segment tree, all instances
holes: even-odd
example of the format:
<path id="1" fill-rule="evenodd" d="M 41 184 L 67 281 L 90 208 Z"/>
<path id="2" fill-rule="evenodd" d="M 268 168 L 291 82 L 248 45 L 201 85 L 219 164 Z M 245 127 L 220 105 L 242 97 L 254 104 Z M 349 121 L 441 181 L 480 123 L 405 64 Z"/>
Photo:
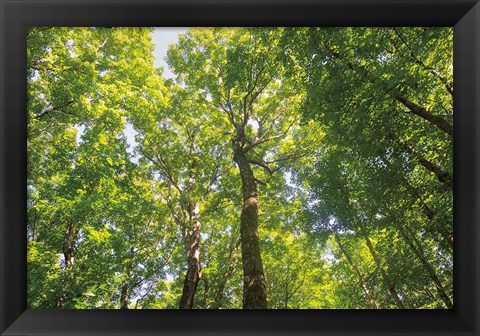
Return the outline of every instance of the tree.
<path id="1" fill-rule="evenodd" d="M 132 121 L 135 128 L 140 134 L 136 137 L 139 142 L 138 153 L 151 164 L 152 175 L 156 181 L 155 189 L 163 201 L 168 207 L 171 215 L 177 225 L 184 243 L 187 266 L 182 295 L 179 307 L 189 309 L 193 307 L 195 294 L 201 275 L 201 265 L 200 261 L 201 241 L 202 211 L 212 192 L 215 188 L 225 169 L 225 146 L 219 145 L 218 134 L 207 122 L 206 106 L 192 98 L 193 94 L 171 86 L 170 106 L 159 106 L 160 111 L 156 113 L 155 117 L 145 118 L 143 110 L 132 112 Z"/>
<path id="2" fill-rule="evenodd" d="M 135 227 L 147 225 L 145 217 L 154 216 L 145 211 L 141 217 L 128 202 L 137 199 L 136 206 L 147 203 L 144 209 L 152 209 L 148 189 L 141 187 L 141 168 L 130 162 L 131 158 L 123 132 L 125 127 L 124 109 L 136 99 L 129 94 L 131 87 L 144 81 L 142 69 L 153 68 L 152 46 L 149 37 L 150 29 L 52 28 L 34 28 L 28 34 L 28 106 L 29 118 L 28 151 L 29 220 L 28 225 L 29 243 L 32 253 L 29 262 L 33 277 L 38 260 L 36 250 L 40 248 L 53 258 L 47 264 L 52 269 L 62 270 L 44 290 L 55 295 L 48 300 L 38 300 L 31 296 L 30 306 L 66 308 L 91 306 L 112 307 L 128 305 L 128 294 L 141 283 L 130 272 L 135 263 L 130 260 L 129 254 L 143 254 L 137 251 L 151 247 L 158 231 L 152 228 L 140 243 L 135 236 Z M 33 290 L 42 283 L 42 278 L 28 277 Z M 136 218 L 133 224 L 124 220 L 126 211 Z M 124 298 L 106 302 L 106 297 L 120 295 L 120 291 Z M 119 240 L 117 231 L 128 239 Z M 151 267 L 147 277 L 153 277 Z M 154 276 L 161 275 L 160 267 Z M 119 276 L 126 278 L 119 283 Z"/>
<path id="3" fill-rule="evenodd" d="M 259 29 L 220 29 L 193 30 L 187 35 L 180 39 L 178 46 L 169 49 L 168 58 L 174 70 L 179 76 L 179 80 L 191 88 L 204 93 L 204 101 L 211 109 L 210 115 L 220 112 L 229 125 L 225 134 L 224 143 L 231 142 L 232 158 L 238 168 L 242 184 L 243 204 L 240 219 L 240 229 L 244 283 L 243 308 L 267 308 L 266 286 L 258 236 L 258 184 L 266 184 L 256 177 L 252 166 L 258 166 L 272 176 L 273 171 L 266 161 L 269 155 L 275 157 L 275 145 L 271 143 L 286 138 L 292 126 L 299 119 L 293 115 L 296 95 L 292 97 L 292 87 L 280 77 L 282 70 L 275 58 L 278 41 L 271 31 Z M 257 125 L 256 129 L 250 125 L 253 121 Z"/>

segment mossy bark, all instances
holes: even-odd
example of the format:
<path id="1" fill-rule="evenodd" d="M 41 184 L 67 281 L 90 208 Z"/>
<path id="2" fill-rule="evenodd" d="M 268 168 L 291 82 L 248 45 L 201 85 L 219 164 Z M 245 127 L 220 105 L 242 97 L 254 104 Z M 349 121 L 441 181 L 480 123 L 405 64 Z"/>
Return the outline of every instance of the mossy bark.
<path id="1" fill-rule="evenodd" d="M 241 222 L 240 226 L 242 259 L 244 280 L 243 289 L 243 309 L 267 309 L 266 285 L 261 256 L 259 243 L 258 226 L 258 200 L 257 187 L 253 172 L 243 149 L 237 142 L 234 142 L 234 160 L 237 164 L 239 169 L 242 182 L 243 205 L 241 215 Z"/>

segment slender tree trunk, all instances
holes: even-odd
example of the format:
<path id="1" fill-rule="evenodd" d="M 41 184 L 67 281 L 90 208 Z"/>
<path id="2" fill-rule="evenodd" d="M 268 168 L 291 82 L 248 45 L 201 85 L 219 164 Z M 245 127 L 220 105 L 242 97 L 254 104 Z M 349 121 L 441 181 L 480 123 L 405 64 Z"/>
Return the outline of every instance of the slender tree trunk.
<path id="1" fill-rule="evenodd" d="M 74 262 L 73 252 L 75 243 L 77 236 L 78 231 L 74 229 L 72 223 L 68 223 L 66 227 L 63 239 L 63 252 L 65 264 L 66 267 L 72 266 Z"/>
<path id="2" fill-rule="evenodd" d="M 374 309 L 378 309 L 378 305 L 369 287 L 367 282 L 363 276 L 358 266 L 353 260 L 348 253 L 346 249 L 341 242 L 339 235 L 335 232 L 334 236 L 338 246 L 352 268 L 355 272 L 359 280 L 361 286 L 365 294 L 368 299 L 369 305 Z"/>
<path id="3" fill-rule="evenodd" d="M 453 126 L 446 120 L 438 116 L 434 115 L 423 107 L 410 100 L 406 97 L 395 91 L 391 92 L 391 88 L 386 86 L 381 80 L 370 75 L 366 70 L 356 66 L 342 54 L 336 51 L 330 49 L 330 51 L 334 57 L 344 62 L 348 68 L 352 70 L 361 74 L 364 79 L 369 81 L 373 83 L 378 83 L 382 86 L 384 91 L 410 110 L 414 114 L 420 117 L 439 128 L 450 136 L 453 136 Z"/>
<path id="4" fill-rule="evenodd" d="M 120 309 L 128 309 L 129 299 L 128 301 L 129 287 L 128 283 L 125 283 L 122 287 L 121 291 L 120 302 Z"/>
<path id="5" fill-rule="evenodd" d="M 200 270 L 200 231 L 201 225 L 198 211 L 194 210 L 191 213 L 192 227 L 189 236 L 189 243 L 187 253 L 188 266 L 187 267 L 187 272 L 185 277 L 182 295 L 179 307 L 181 309 L 193 309 L 194 299 L 199 280 L 201 275 Z"/>
<path id="6" fill-rule="evenodd" d="M 439 221 L 436 217 L 431 209 L 425 204 L 421 198 L 419 198 L 420 202 L 421 202 L 422 210 L 425 215 L 429 220 L 433 222 L 434 227 L 438 233 L 439 233 L 446 243 L 447 245 L 447 249 L 451 254 L 453 251 L 453 233 L 449 232 L 446 229 L 443 224 L 439 222 Z"/>
<path id="7" fill-rule="evenodd" d="M 427 65 L 416 56 L 408 42 L 404 38 L 394 27 L 393 30 L 397 36 L 408 50 L 409 55 L 407 57 L 414 63 L 420 66 L 424 69 L 432 74 L 442 82 L 445 86 L 448 92 L 453 96 L 453 84 L 437 70 L 432 67 Z M 392 39 L 391 41 L 396 45 L 395 41 Z"/>
<path id="8" fill-rule="evenodd" d="M 427 204 L 423 200 L 414 187 L 409 184 L 404 178 L 403 183 L 405 187 L 409 190 L 413 198 L 419 202 L 423 213 L 427 218 L 433 225 L 433 230 L 437 231 L 438 234 L 443 238 L 446 243 L 447 249 L 451 254 L 453 250 L 453 233 L 449 233 L 445 226 L 441 223 Z"/>
<path id="9" fill-rule="evenodd" d="M 447 308 L 453 309 L 453 304 L 450 299 L 446 293 L 442 284 L 435 271 L 431 265 L 427 260 L 423 249 L 418 241 L 414 238 L 409 237 L 409 236 L 405 230 L 401 229 L 400 232 L 402 236 L 420 261 L 434 283 L 437 290 L 439 296 L 442 300 Z"/>
<path id="10" fill-rule="evenodd" d="M 350 199 L 349 192 L 343 183 L 339 180 L 337 180 L 337 185 L 342 192 L 347 206 L 350 208 L 352 215 L 357 222 L 358 228 L 361 234 L 364 238 L 367 246 L 378 269 L 379 269 L 384 282 L 391 296 L 394 300 L 398 308 L 403 309 L 405 308 L 402 301 L 399 296 L 395 288 L 393 283 L 387 274 L 382 265 L 381 261 L 376 252 L 369 238 L 369 235 L 362 222 L 361 219 L 358 218 L 357 213 L 353 205 L 351 204 Z"/>
<path id="11" fill-rule="evenodd" d="M 364 237 L 368 248 L 376 264 L 380 271 L 385 284 L 386 285 L 391 296 L 394 300 L 398 308 L 403 309 L 405 308 L 402 301 L 399 296 L 397 291 L 396 290 L 394 285 L 381 264 L 381 262 L 369 238 L 367 234 L 364 233 Z M 362 230 L 361 228 L 362 232 L 364 232 L 363 228 Z"/>
<path id="12" fill-rule="evenodd" d="M 288 309 L 289 292 L 289 281 L 285 281 L 285 288 L 284 305 L 284 309 Z"/>
<path id="13" fill-rule="evenodd" d="M 207 276 L 202 276 L 200 280 L 203 281 L 204 287 L 203 295 L 201 303 L 201 307 L 202 309 L 209 308 L 211 308 L 207 306 L 208 295 L 210 291 L 210 284 Z"/>
<path id="14" fill-rule="evenodd" d="M 427 218 L 433 225 L 433 230 L 437 231 L 445 241 L 447 245 L 447 249 L 450 248 L 448 252 L 452 252 L 453 246 L 453 233 L 448 232 L 444 225 L 440 222 L 428 205 L 424 202 L 422 197 L 414 187 L 409 183 L 405 177 L 400 175 L 394 170 L 393 170 L 403 186 L 409 191 L 413 199 L 419 202 L 423 213 Z M 391 162 L 383 156 L 382 161 L 391 169 Z"/>
<path id="15" fill-rule="evenodd" d="M 214 296 L 214 306 L 217 307 L 219 303 L 223 300 L 226 284 L 228 280 L 234 272 L 238 255 L 237 250 L 239 243 L 234 243 L 230 251 L 228 262 L 228 265 L 221 279 Z"/>
<path id="16" fill-rule="evenodd" d="M 258 201 L 257 188 L 254 175 L 243 149 L 237 140 L 234 140 L 234 160 L 238 165 L 242 182 L 243 200 L 243 206 L 241 214 L 240 232 L 244 281 L 243 292 L 243 308 L 246 309 L 267 309 L 266 289 L 266 285 L 259 245 L 258 228 Z"/>
<path id="17" fill-rule="evenodd" d="M 131 278 L 130 280 L 131 271 L 133 266 L 133 264 L 131 260 L 126 266 L 125 273 L 126 278 L 120 292 L 120 309 L 128 309 L 129 302 L 130 292 L 133 286 L 130 285 Z M 130 246 L 130 252 L 132 259 L 135 253 L 135 249 L 134 246 Z"/>
<path id="18" fill-rule="evenodd" d="M 413 113 L 417 115 L 431 123 L 439 128 L 449 135 L 453 137 L 453 126 L 448 122 L 442 118 L 438 116 L 433 115 L 433 114 L 417 104 L 411 101 L 406 97 L 396 93 L 394 96 L 394 98 L 406 107 Z"/>
<path id="19" fill-rule="evenodd" d="M 442 183 L 450 189 L 453 189 L 453 180 L 450 174 L 442 170 L 442 169 L 432 162 L 423 157 L 419 151 L 410 145 L 406 142 L 400 139 L 399 143 L 411 154 L 416 158 L 417 158 L 419 163 L 426 169 L 434 174 L 438 179 Z"/>
<path id="20" fill-rule="evenodd" d="M 441 81 L 444 85 L 447 91 L 453 96 L 453 83 L 447 80 L 447 78 L 441 75 L 439 71 L 427 65 L 421 61 L 417 59 L 412 59 L 415 63 L 419 65 L 427 71 L 428 71 Z"/>
<path id="21" fill-rule="evenodd" d="M 63 237 L 62 248 L 64 259 L 65 266 L 61 281 L 62 293 L 60 297 L 57 297 L 56 308 L 63 308 L 65 302 L 69 301 L 67 290 L 68 284 L 71 280 L 70 278 L 71 276 L 68 270 L 73 266 L 74 262 L 74 248 L 76 243 L 78 232 L 73 226 L 73 225 L 70 221 L 66 226 Z"/>

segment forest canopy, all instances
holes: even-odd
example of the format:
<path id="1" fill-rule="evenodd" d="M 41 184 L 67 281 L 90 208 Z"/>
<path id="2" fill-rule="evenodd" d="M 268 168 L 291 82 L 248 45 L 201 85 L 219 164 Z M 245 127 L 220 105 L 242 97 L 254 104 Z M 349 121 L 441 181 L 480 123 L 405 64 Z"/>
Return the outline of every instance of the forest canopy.
<path id="1" fill-rule="evenodd" d="M 163 69 L 154 66 L 153 28 L 36 27 L 29 30 L 27 38 L 28 181 L 27 230 L 28 307 L 67 309 L 252 309 L 453 309 L 453 33 L 451 28 L 393 27 L 357 28 L 191 28 L 168 48 L 166 62 L 176 78 L 164 78 Z"/>

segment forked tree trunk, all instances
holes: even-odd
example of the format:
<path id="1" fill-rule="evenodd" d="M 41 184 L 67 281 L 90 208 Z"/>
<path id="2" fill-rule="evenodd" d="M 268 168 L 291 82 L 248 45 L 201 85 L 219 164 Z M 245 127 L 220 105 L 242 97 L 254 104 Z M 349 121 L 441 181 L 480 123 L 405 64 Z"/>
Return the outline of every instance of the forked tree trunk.
<path id="1" fill-rule="evenodd" d="M 201 227 L 199 215 L 196 211 L 192 215 L 192 220 L 193 224 L 189 236 L 189 244 L 187 248 L 187 257 L 188 261 L 187 272 L 185 277 L 182 295 L 179 307 L 181 309 L 193 309 L 194 298 L 200 277 L 200 229 Z"/>
<path id="2" fill-rule="evenodd" d="M 243 286 L 243 309 L 267 309 L 266 285 L 259 245 L 258 228 L 258 199 L 256 182 L 250 165 L 242 147 L 235 140 L 234 145 L 234 160 L 238 165 L 242 182 L 243 204 L 240 227 L 243 270 L 244 283 Z"/>

